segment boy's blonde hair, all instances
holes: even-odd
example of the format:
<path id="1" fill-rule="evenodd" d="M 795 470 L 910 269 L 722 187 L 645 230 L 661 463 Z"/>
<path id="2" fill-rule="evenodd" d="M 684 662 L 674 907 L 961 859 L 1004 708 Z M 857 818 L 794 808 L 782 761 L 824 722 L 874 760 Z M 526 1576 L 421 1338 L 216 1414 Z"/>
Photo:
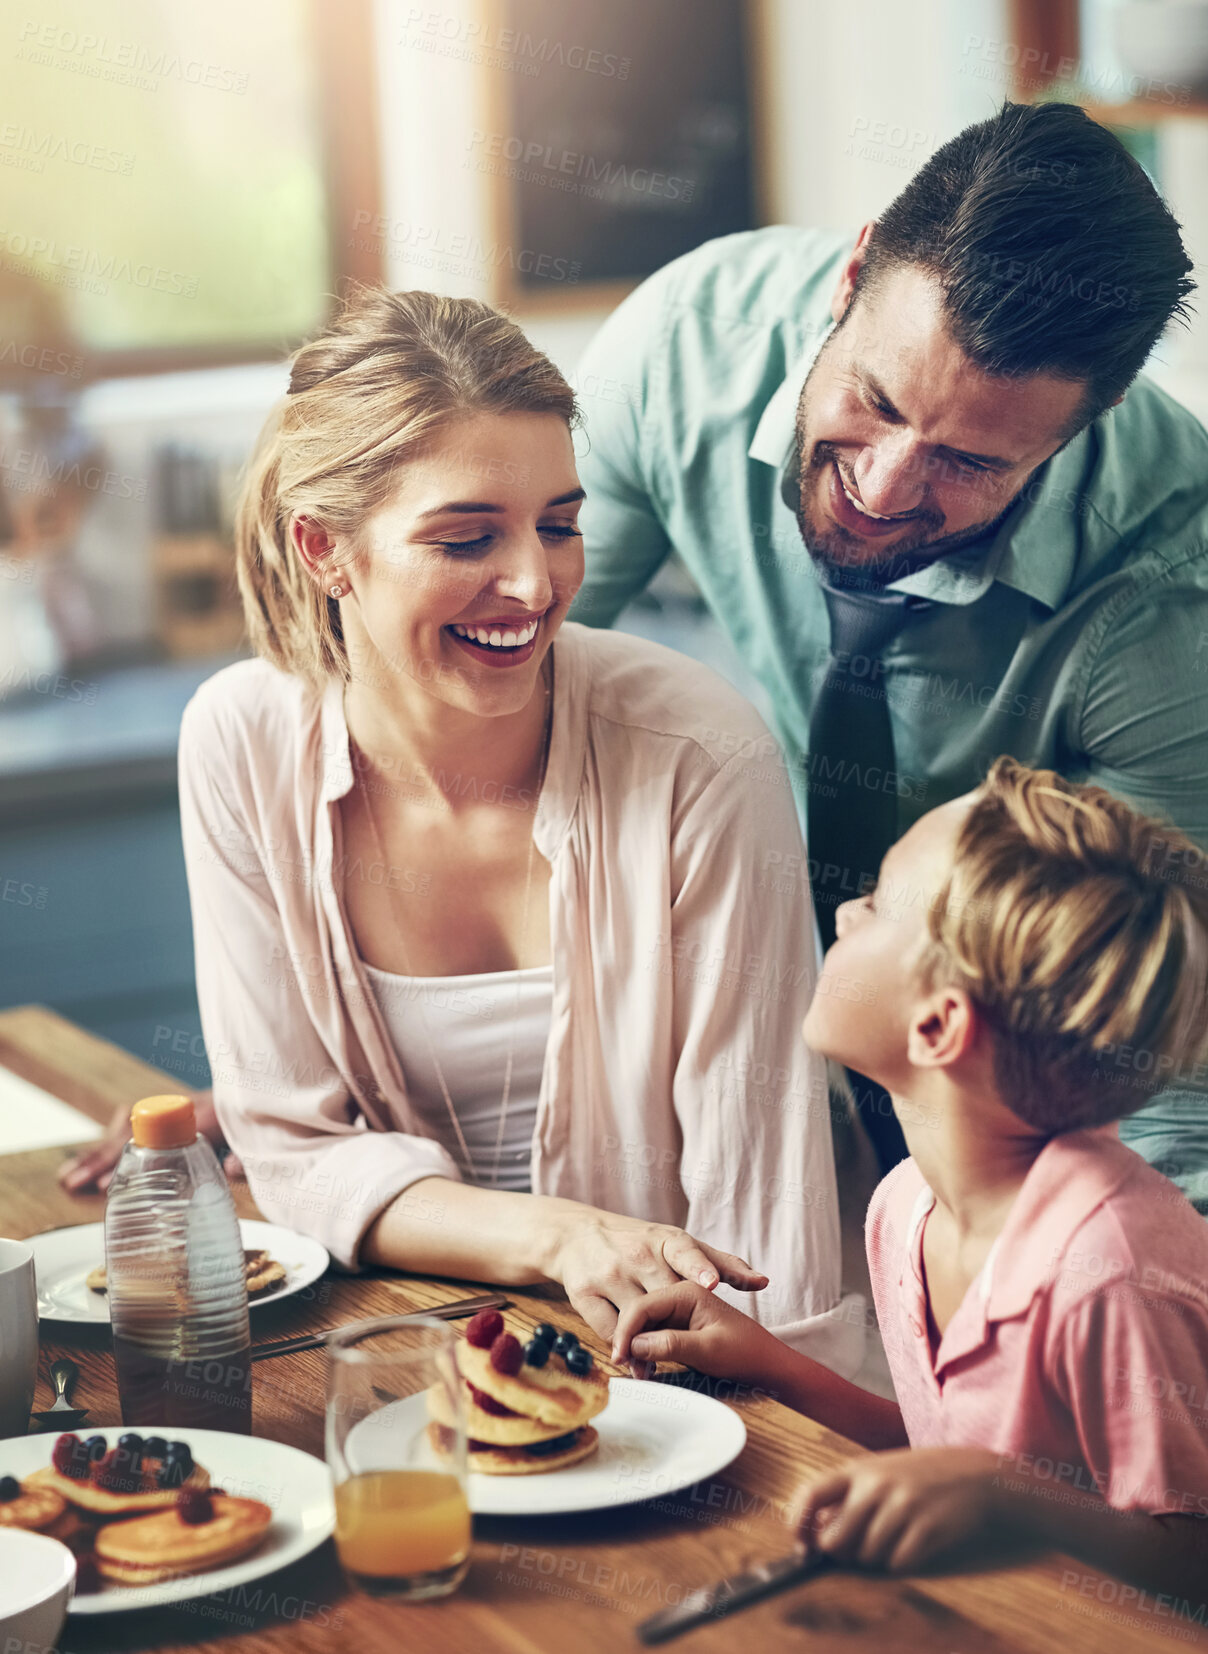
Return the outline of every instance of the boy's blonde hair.
<path id="1" fill-rule="evenodd" d="M 1032 770 L 1004 756 L 995 762 L 959 830 L 952 873 L 928 916 L 930 943 L 920 964 L 928 986 L 945 980 L 966 989 L 994 1031 L 996 1080 L 1003 1101 L 1026 1123 L 1052 1133 L 1102 1124 L 1131 1112 L 1205 1054 L 1208 1007 L 1208 857 L 1176 828 L 1136 811 L 1102 788 L 1071 783 L 1049 770 Z"/>
<path id="2" fill-rule="evenodd" d="M 578 418 L 574 394 L 564 377 L 511 320 L 484 303 L 423 292 L 354 288 L 334 325 L 294 353 L 288 391 L 267 422 L 246 475 L 236 516 L 237 575 L 250 639 L 258 654 L 319 687 L 330 677 L 348 680 L 348 664 L 337 604 L 311 580 L 290 539 L 291 518 L 304 513 L 330 532 L 354 539 L 365 518 L 388 500 L 397 483 L 396 470 L 453 420 L 481 413 L 555 413 L 573 428 Z"/>

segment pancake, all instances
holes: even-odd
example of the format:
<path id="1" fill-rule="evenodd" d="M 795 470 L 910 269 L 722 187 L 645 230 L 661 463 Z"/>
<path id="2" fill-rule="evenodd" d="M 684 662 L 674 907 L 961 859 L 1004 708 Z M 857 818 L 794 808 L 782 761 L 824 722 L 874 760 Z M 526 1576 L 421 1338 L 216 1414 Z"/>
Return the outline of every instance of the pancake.
<path id="1" fill-rule="evenodd" d="M 563 1433 L 584 1424 L 608 1405 L 608 1379 L 595 1363 L 587 1375 L 572 1374 L 561 1356 L 550 1353 L 544 1366 L 522 1365 L 516 1374 L 500 1373 L 491 1363 L 489 1350 L 472 1345 L 464 1338 L 457 1344 L 457 1357 L 461 1374 L 477 1388 L 515 1412 L 558 1427 Z"/>
<path id="2" fill-rule="evenodd" d="M 28 1481 L 22 1484 L 21 1492 L 13 1499 L 0 1502 L 0 1527 L 20 1528 L 29 1531 L 45 1531 L 62 1518 L 67 1509 L 66 1500 L 54 1488 L 28 1485 Z"/>
<path id="3" fill-rule="evenodd" d="M 34 1472 L 24 1479 L 23 1487 L 53 1490 L 73 1506 L 100 1517 L 119 1517 L 164 1509 L 175 1505 L 180 1488 L 161 1489 L 156 1486 L 154 1476 L 161 1461 L 146 1458 L 141 1490 L 127 1494 L 116 1493 L 99 1487 L 90 1480 L 76 1480 L 63 1476 L 51 1466 Z M 209 1472 L 195 1464 L 194 1469 L 181 1487 L 209 1487 Z"/>
<path id="4" fill-rule="evenodd" d="M 252 1553 L 263 1540 L 272 1520 L 272 1508 L 258 1501 L 219 1493 L 212 1497 L 213 1518 L 195 1525 L 184 1522 L 177 1510 L 163 1511 L 103 1527 L 97 1536 L 95 1550 L 97 1566 L 102 1577 L 122 1584 L 142 1585 L 213 1569 Z"/>
<path id="5" fill-rule="evenodd" d="M 564 1445 L 552 1451 L 548 1448 L 499 1446 L 471 1439 L 468 1445 L 467 1464 L 470 1471 L 490 1475 L 520 1476 L 548 1473 L 580 1462 L 595 1452 L 599 1442 L 598 1432 L 589 1424 L 567 1434 Z M 435 1421 L 428 1424 L 429 1439 L 437 1455 L 446 1456 L 450 1451 L 452 1435 L 445 1427 Z M 562 1441 L 563 1437 L 555 1437 L 553 1441 Z"/>
<path id="6" fill-rule="evenodd" d="M 286 1270 L 263 1249 L 244 1249 L 244 1258 L 246 1283 L 249 1296 L 259 1295 L 284 1281 L 286 1277 Z M 89 1271 L 85 1278 L 85 1285 L 91 1291 L 101 1294 L 107 1292 L 107 1275 L 105 1266 L 101 1265 Z"/>
<path id="7" fill-rule="evenodd" d="M 249 1297 L 257 1296 L 277 1286 L 286 1280 L 286 1272 L 283 1266 L 274 1259 L 264 1256 L 254 1266 L 249 1263 L 247 1273 L 247 1289 Z"/>
<path id="8" fill-rule="evenodd" d="M 553 1439 L 565 1433 L 563 1425 L 543 1423 L 536 1419 L 520 1415 L 500 1416 L 484 1410 L 475 1399 L 468 1385 L 462 1382 L 467 1434 L 469 1438 L 495 1446 L 521 1446 Z M 456 1424 L 447 1387 L 437 1382 L 427 1392 L 429 1415 L 438 1423 L 450 1429 Z"/>

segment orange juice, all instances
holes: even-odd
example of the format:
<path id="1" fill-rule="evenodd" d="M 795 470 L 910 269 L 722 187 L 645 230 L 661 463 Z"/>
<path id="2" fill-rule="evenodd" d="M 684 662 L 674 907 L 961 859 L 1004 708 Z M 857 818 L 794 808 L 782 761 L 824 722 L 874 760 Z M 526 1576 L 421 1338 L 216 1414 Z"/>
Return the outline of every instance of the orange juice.
<path id="1" fill-rule="evenodd" d="M 439 1471 L 399 1470 L 367 1473 L 348 1479 L 335 1488 L 336 1542 L 342 1565 L 369 1588 L 462 1568 L 470 1549 L 471 1520 L 464 1489 L 456 1476 Z"/>

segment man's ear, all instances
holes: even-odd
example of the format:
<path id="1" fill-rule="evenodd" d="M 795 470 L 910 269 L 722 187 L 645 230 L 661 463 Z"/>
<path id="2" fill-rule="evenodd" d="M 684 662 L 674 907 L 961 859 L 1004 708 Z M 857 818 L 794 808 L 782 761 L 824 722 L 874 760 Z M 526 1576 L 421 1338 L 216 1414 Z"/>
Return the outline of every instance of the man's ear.
<path id="1" fill-rule="evenodd" d="M 859 271 L 864 262 L 870 236 L 876 221 L 871 219 L 862 226 L 852 251 L 842 269 L 832 295 L 831 312 L 836 325 L 841 321 L 851 300 Z"/>
<path id="2" fill-rule="evenodd" d="M 289 529 L 290 540 L 315 584 L 322 585 L 331 575 L 330 559 L 334 548 L 334 543 L 326 530 L 312 518 L 299 514 L 291 519 Z"/>
<path id="3" fill-rule="evenodd" d="M 924 1069 L 946 1068 L 965 1057 L 971 1049 L 977 1036 L 978 1026 L 977 1012 L 969 996 L 961 988 L 943 987 L 918 1001 L 912 1012 L 908 1027 L 908 1059 L 913 1067 Z"/>

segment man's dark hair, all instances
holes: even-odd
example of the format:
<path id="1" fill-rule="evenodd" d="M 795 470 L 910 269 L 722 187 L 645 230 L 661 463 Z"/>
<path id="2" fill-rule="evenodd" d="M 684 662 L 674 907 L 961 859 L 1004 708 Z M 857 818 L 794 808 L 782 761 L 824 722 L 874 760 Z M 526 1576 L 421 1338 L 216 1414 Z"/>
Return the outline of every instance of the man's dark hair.
<path id="1" fill-rule="evenodd" d="M 1107 409 L 1131 383 L 1170 319 L 1189 320 L 1185 301 L 1195 288 L 1179 225 L 1144 171 L 1113 133 L 1070 103 L 1006 104 L 990 119 L 970 126 L 937 150 L 874 224 L 852 301 L 875 290 L 888 268 L 919 265 L 940 281 L 952 339 L 981 371 L 994 376 L 1045 374 L 1086 384 L 1086 392 L 1066 439 Z"/>

